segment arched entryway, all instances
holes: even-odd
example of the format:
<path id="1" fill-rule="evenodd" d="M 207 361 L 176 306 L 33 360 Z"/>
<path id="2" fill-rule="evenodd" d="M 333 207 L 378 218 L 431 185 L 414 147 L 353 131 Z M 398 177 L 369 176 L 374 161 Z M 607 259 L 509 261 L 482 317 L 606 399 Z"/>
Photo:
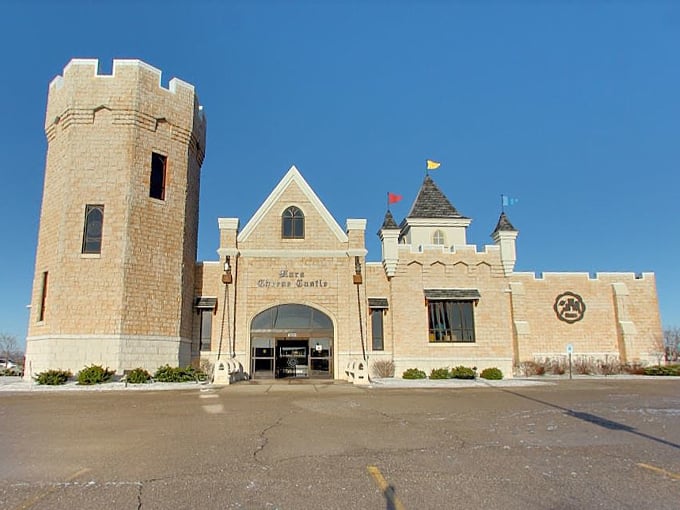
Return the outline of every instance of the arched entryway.
<path id="1" fill-rule="evenodd" d="M 281 378 L 294 377 L 333 378 L 333 346 L 334 330 L 332 321 L 328 315 L 310 306 L 299 304 L 280 304 L 267 309 L 255 316 L 252 321 L 250 330 L 251 344 L 251 377 L 256 378 Z"/>

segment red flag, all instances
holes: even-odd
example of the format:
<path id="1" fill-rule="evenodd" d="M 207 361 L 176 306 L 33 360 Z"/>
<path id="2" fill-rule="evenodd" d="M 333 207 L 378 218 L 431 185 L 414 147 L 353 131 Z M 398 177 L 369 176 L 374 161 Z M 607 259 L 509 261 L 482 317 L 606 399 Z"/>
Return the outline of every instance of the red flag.
<path id="1" fill-rule="evenodd" d="M 401 195 L 388 192 L 388 204 L 391 204 L 396 203 L 402 200 L 403 196 Z"/>

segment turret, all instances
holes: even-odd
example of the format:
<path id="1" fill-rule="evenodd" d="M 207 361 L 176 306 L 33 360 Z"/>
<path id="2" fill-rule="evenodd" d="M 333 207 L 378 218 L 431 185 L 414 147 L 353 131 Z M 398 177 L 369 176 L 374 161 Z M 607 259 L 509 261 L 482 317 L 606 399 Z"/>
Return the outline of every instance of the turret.
<path id="1" fill-rule="evenodd" d="M 512 225 L 504 212 L 502 212 L 499 218 L 497 225 L 491 235 L 495 244 L 500 246 L 501 260 L 505 275 L 512 274 L 516 260 L 516 241 L 519 231 Z"/>
<path id="2" fill-rule="evenodd" d="M 27 366 L 35 372 L 50 368 L 77 370 L 94 362 L 119 371 L 143 365 L 150 371 L 163 364 L 187 364 L 190 360 L 194 274 L 197 243 L 200 170 L 204 158 L 206 122 L 193 86 L 176 78 L 169 81 L 168 89 L 161 87 L 161 71 L 138 60 L 114 60 L 112 76 L 98 75 L 98 60 L 73 59 L 50 84 L 45 125 L 48 144 L 27 349 Z"/>
<path id="3" fill-rule="evenodd" d="M 394 219 L 390 210 L 387 210 L 382 226 L 378 233 L 381 242 L 382 250 L 382 261 L 385 272 L 388 278 L 394 277 L 398 263 L 398 243 L 400 230 Z"/>

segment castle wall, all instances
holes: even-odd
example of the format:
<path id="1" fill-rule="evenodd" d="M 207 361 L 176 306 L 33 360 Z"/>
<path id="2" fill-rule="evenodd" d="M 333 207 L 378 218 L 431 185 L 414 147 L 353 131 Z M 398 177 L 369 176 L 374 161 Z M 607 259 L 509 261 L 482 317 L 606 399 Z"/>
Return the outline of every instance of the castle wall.
<path id="1" fill-rule="evenodd" d="M 519 362 L 544 357 L 565 356 L 568 343 L 573 347 L 573 355 L 597 358 L 615 357 L 625 362 L 648 362 L 656 359 L 655 352 L 661 350 L 661 328 L 654 274 L 647 273 L 640 275 L 629 273 L 598 273 L 592 277 L 586 273 L 544 273 L 540 279 L 532 273 L 515 273 L 509 279 L 511 291 L 513 318 L 518 350 L 517 357 Z M 580 297 L 586 309 L 578 320 L 578 310 L 574 310 L 573 323 L 559 319 L 555 306 L 558 296 L 570 292 Z M 574 297 L 567 295 L 566 300 Z"/>

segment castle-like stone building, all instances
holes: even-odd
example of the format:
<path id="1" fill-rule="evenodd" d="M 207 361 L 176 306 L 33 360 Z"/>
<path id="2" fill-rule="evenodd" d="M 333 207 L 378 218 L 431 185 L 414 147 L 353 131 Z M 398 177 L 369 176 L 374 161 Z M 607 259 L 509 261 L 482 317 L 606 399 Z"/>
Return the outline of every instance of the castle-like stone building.
<path id="1" fill-rule="evenodd" d="M 206 121 L 192 85 L 174 78 L 167 89 L 160 86 L 160 71 L 138 60 L 114 60 L 112 75 L 99 75 L 97 60 L 72 60 L 50 84 L 45 127 L 48 147 L 27 348 L 27 377 L 51 367 L 76 371 L 89 364 L 105 364 L 120 373 L 139 366 L 152 371 L 162 365 L 210 364 L 251 378 L 345 378 L 353 365 L 370 369 L 377 360 L 393 361 L 398 376 L 405 368 L 429 369 L 457 365 L 500 368 L 509 377 L 522 361 L 563 356 L 568 349 L 581 356 L 616 358 L 624 362 L 651 360 L 658 349 L 661 329 L 654 274 L 622 273 L 515 273 L 517 230 L 503 212 L 492 234 L 493 244 L 480 249 L 467 243 L 466 231 L 471 219 L 460 214 L 428 174 L 407 216 L 398 225 L 388 209 L 378 233 L 382 243 L 382 262 L 366 262 L 365 219 L 348 219 L 342 229 L 296 168 L 290 168 L 249 221 L 242 225 L 238 218 L 219 218 L 219 260 L 196 262 L 200 170 L 206 148 Z"/>

